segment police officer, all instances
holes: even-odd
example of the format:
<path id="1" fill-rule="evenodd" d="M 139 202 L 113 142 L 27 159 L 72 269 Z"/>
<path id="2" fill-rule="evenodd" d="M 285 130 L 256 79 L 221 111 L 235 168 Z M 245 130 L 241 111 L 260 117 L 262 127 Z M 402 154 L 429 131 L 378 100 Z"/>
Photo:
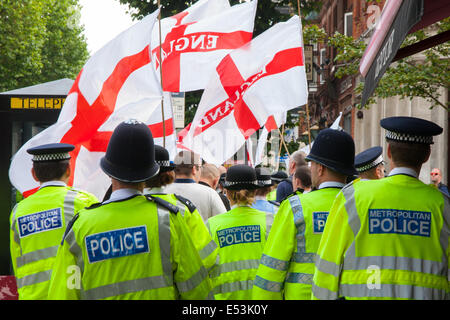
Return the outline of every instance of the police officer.
<path id="1" fill-rule="evenodd" d="M 207 225 L 213 238 L 219 247 L 219 265 L 210 272 L 213 282 L 215 299 L 223 300 L 246 300 L 251 299 L 253 282 L 266 239 L 271 227 L 273 219 L 273 213 L 264 212 L 251 208 L 255 195 L 255 191 L 259 186 L 255 171 L 252 167 L 245 165 L 237 165 L 228 169 L 224 186 L 227 190 L 227 195 L 232 205 L 232 210 L 208 219 Z"/>
<path id="2" fill-rule="evenodd" d="M 355 156 L 355 169 L 358 171 L 360 179 L 365 180 L 380 179 L 385 176 L 384 171 L 384 163 L 382 153 L 383 149 L 379 146 L 376 146 L 363 151 Z"/>
<path id="3" fill-rule="evenodd" d="M 253 294 L 253 299 L 311 299 L 311 292 L 312 278 L 314 271 L 314 259 L 325 225 L 329 211 L 336 196 L 345 184 L 346 176 L 355 174 L 354 163 L 355 147 L 352 137 L 343 131 L 331 129 L 324 129 L 318 134 L 311 151 L 306 160 L 311 162 L 311 173 L 312 185 L 317 189 L 303 195 L 294 193 L 283 201 L 277 213 L 262 256 L 254 283 Z"/>
<path id="4" fill-rule="evenodd" d="M 72 221 L 66 232 L 57 256 L 49 290 L 49 298 L 56 299 L 204 299 L 209 296 L 211 288 L 210 280 L 190 237 L 187 227 L 176 206 L 156 197 L 142 195 L 145 181 L 158 174 L 159 168 L 154 159 L 154 144 L 152 135 L 147 125 L 134 119 L 120 123 L 112 134 L 105 156 L 101 159 L 100 167 L 112 180 L 112 193 L 109 200 L 81 211 Z"/>
<path id="5" fill-rule="evenodd" d="M 183 216 L 189 230 L 193 242 L 206 269 L 209 270 L 215 266 L 218 252 L 218 248 L 205 225 L 201 216 L 194 204 L 189 200 L 177 194 L 165 194 L 163 188 L 174 180 L 173 171 L 175 166 L 170 160 L 168 150 L 161 146 L 155 144 L 155 160 L 160 169 L 159 174 L 146 181 L 146 187 L 144 193 L 163 199 L 177 206 L 179 210 L 179 214 Z"/>
<path id="6" fill-rule="evenodd" d="M 284 180 L 289 178 L 286 172 L 282 171 L 277 171 L 273 173 L 272 172 L 271 178 L 274 183 L 274 184 L 271 191 L 269 193 L 266 198 L 269 201 L 276 201 L 276 196 L 278 184 L 282 182 Z"/>
<path id="7" fill-rule="evenodd" d="M 387 153 L 391 170 L 388 177 L 378 180 L 369 180 L 347 185 L 338 196 L 329 215 L 316 260 L 313 290 L 313 299 L 335 299 L 341 297 L 348 299 L 449 299 L 449 252 L 448 248 L 450 224 L 450 200 L 435 188 L 425 184 L 418 179 L 422 165 L 429 159 L 434 136 L 442 133 L 443 129 L 434 123 L 421 119 L 410 117 L 389 117 L 381 120 L 380 124 L 386 131 Z"/>
<path id="8" fill-rule="evenodd" d="M 274 182 L 271 178 L 270 171 L 265 168 L 256 168 L 255 170 L 260 188 L 256 190 L 255 202 L 252 204 L 252 208 L 262 211 L 271 213 L 275 215 L 277 211 L 280 204 L 272 200 L 267 200 L 267 196 L 271 188 L 274 184 Z"/>
<path id="9" fill-rule="evenodd" d="M 10 247 L 13 267 L 17 282 L 19 299 L 46 299 L 47 297 L 49 283 L 58 246 L 64 233 L 65 228 L 77 211 L 98 201 L 94 195 L 67 186 L 71 172 L 69 152 L 73 150 L 74 146 L 69 144 L 56 143 L 41 145 L 27 150 L 33 157 L 32 175 L 40 184 L 38 191 L 20 202 L 14 208 L 11 215 Z"/>

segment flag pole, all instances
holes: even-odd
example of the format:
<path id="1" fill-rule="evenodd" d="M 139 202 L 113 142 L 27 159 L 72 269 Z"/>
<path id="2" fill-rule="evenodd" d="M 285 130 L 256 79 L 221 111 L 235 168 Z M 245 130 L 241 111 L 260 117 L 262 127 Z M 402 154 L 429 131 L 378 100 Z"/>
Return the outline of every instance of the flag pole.
<path id="1" fill-rule="evenodd" d="M 305 109 L 306 108 L 307 131 L 308 135 L 308 142 L 311 149 L 311 139 L 310 126 L 310 122 L 309 111 L 308 100 L 306 103 Z M 301 23 L 301 13 L 300 4 L 300 0 L 297 0 L 298 11 L 298 15 Z"/>
<path id="2" fill-rule="evenodd" d="M 161 5 L 160 0 L 157 1 L 158 8 L 160 8 L 159 15 L 158 14 L 159 34 L 159 56 L 160 76 L 161 88 L 163 95 L 162 94 L 161 105 L 162 120 L 163 128 L 163 147 L 165 147 L 166 130 L 165 123 L 164 102 L 163 78 L 162 65 L 162 42 L 161 21 Z"/>

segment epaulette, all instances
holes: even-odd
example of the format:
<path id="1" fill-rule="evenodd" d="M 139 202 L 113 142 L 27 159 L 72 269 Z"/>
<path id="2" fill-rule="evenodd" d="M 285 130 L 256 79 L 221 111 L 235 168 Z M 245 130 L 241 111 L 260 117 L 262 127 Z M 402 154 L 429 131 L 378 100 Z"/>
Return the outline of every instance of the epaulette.
<path id="1" fill-rule="evenodd" d="M 148 201 L 152 201 L 168 210 L 169 211 L 176 214 L 177 213 L 179 212 L 179 208 L 176 206 L 168 202 L 167 201 L 157 197 L 152 197 L 154 196 L 147 194 L 149 195 L 145 195 L 145 196 Z"/>
<path id="2" fill-rule="evenodd" d="M 71 220 L 68 224 L 65 231 L 64 235 L 61 242 L 61 244 L 62 246 L 67 235 L 70 231 L 72 229 L 73 225 L 78 218 L 79 216 L 78 212 Z"/>
<path id="3" fill-rule="evenodd" d="M 295 195 L 299 195 L 298 191 L 299 192 L 301 193 L 299 194 L 302 194 L 304 190 L 299 188 L 300 189 L 298 189 L 294 191 L 291 194 L 287 195 L 284 199 L 283 198 L 281 202 Z"/>
<path id="4" fill-rule="evenodd" d="M 91 205 L 90 206 L 85 208 L 87 210 L 89 210 L 94 209 L 99 207 L 104 203 L 100 202 L 97 202 L 99 203 L 95 203 Z"/>
<path id="5" fill-rule="evenodd" d="M 197 209 L 195 205 L 188 199 L 181 196 L 177 194 L 174 194 L 175 197 L 188 207 L 189 211 L 192 213 Z"/>
<path id="6" fill-rule="evenodd" d="M 268 202 L 274 205 L 279 207 L 280 205 L 281 204 L 277 202 L 272 200 L 268 200 Z"/>

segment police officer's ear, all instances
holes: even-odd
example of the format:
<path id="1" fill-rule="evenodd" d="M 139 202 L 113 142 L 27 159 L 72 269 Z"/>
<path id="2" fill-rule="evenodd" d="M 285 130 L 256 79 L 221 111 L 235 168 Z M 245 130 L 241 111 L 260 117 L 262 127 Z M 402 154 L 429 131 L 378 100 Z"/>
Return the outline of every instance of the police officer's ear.
<path id="1" fill-rule="evenodd" d="M 34 168 L 33 166 L 31 169 L 31 172 L 34 180 L 38 182 L 40 182 L 36 175 Z"/>
<path id="2" fill-rule="evenodd" d="M 62 180 L 64 180 L 68 182 L 69 179 L 71 175 L 72 171 L 70 163 L 68 164 L 70 165 L 68 165 L 66 170 L 62 178 Z"/>

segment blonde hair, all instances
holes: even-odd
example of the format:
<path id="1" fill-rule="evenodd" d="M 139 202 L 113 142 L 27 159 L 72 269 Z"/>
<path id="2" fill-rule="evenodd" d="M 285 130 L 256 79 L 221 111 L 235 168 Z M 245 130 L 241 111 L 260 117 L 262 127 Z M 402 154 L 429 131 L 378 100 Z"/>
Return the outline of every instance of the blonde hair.
<path id="1" fill-rule="evenodd" d="M 239 204 L 240 205 L 251 205 L 255 200 L 255 198 L 256 190 L 248 190 L 244 189 L 240 190 L 233 190 L 227 189 L 227 196 L 230 201 L 231 205 Z"/>

